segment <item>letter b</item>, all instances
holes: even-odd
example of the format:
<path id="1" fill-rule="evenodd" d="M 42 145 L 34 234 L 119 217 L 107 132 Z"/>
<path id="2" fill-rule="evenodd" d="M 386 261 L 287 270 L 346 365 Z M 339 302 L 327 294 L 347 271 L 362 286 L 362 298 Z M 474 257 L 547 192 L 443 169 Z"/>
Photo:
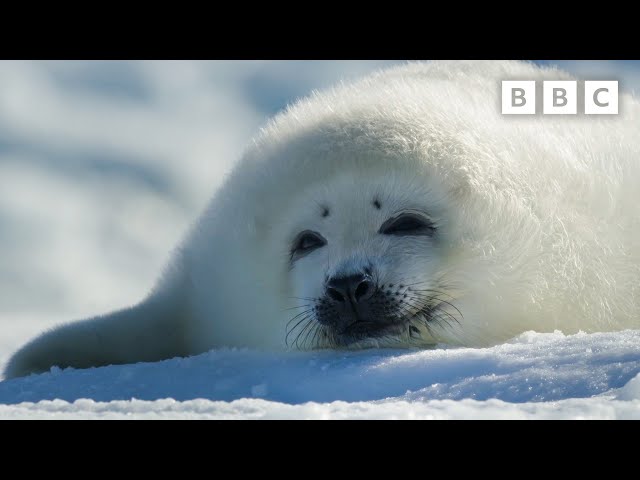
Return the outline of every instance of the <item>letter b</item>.
<path id="1" fill-rule="evenodd" d="M 543 81 L 543 114 L 577 114 L 577 81 Z"/>
<path id="2" fill-rule="evenodd" d="M 567 103 L 567 92 L 565 89 L 559 88 L 554 88 L 553 91 L 553 106 L 556 107 L 561 107 L 566 105 Z"/>
<path id="3" fill-rule="evenodd" d="M 502 81 L 502 114 L 535 114 L 535 81 Z"/>
<path id="4" fill-rule="evenodd" d="M 526 105 L 525 90 L 521 88 L 513 88 L 512 91 L 512 101 L 511 106 L 514 107 L 520 107 Z"/>

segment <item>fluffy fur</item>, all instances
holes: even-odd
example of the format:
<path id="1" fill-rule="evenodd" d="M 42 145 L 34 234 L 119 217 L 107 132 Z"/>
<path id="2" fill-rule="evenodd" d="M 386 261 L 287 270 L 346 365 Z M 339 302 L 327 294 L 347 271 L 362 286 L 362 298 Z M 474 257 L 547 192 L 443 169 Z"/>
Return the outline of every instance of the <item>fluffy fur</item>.
<path id="1" fill-rule="evenodd" d="M 301 348 L 429 345 L 438 342 L 472 346 L 495 344 L 526 330 L 575 332 L 640 328 L 640 192 L 640 106 L 630 95 L 621 94 L 619 116 L 501 116 L 500 111 L 500 80 L 572 79 L 565 73 L 520 62 L 435 62 L 412 64 L 383 71 L 356 82 L 309 96 L 277 116 L 262 130 L 181 245 L 150 295 L 135 307 L 103 317 L 62 326 L 33 340 L 14 355 L 4 372 L 7 378 L 48 370 L 52 365 L 79 367 L 152 360 L 198 353 L 219 346 L 242 346 L 275 349 L 295 345 Z M 357 270 L 364 265 L 373 266 L 381 292 L 396 300 L 408 319 L 403 332 L 344 344 L 317 322 L 316 313 L 328 277 Z M 400 210 L 414 208 L 429 214 L 439 230 L 435 238 L 386 237 L 377 233 L 380 224 Z M 291 245 L 298 232 L 309 228 L 327 238 L 327 245 L 292 264 Z M 436 301 L 437 313 L 419 316 L 419 305 Z"/>

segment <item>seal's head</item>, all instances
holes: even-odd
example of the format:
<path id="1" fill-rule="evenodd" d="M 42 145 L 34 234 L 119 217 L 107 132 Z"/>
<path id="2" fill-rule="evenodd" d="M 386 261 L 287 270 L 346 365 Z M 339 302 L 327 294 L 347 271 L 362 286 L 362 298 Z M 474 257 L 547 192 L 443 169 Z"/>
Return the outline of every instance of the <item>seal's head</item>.
<path id="1" fill-rule="evenodd" d="M 446 202 L 436 186 L 400 173 L 361 173 L 357 175 L 346 173 L 304 192 L 299 198 L 285 228 L 288 253 L 289 283 L 294 305 L 287 330 L 287 343 L 300 348 L 385 346 L 434 343 L 428 331 L 435 322 L 457 322 L 459 315 L 447 285 L 443 285 L 443 262 L 449 242 Z"/>

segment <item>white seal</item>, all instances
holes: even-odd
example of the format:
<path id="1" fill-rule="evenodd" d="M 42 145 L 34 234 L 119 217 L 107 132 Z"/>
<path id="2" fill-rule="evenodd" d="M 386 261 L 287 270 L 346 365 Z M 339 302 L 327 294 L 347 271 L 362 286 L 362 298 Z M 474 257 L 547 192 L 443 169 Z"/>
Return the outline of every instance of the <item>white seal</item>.
<path id="1" fill-rule="evenodd" d="M 620 116 L 503 116 L 500 112 L 500 80 L 571 80 L 568 74 L 522 62 L 434 62 L 393 68 L 304 99 L 274 118 L 259 134 L 173 256 L 152 292 L 138 305 L 108 315 L 62 326 L 34 339 L 15 354 L 6 367 L 7 378 L 48 370 L 53 365 L 78 368 L 185 356 L 224 346 L 281 349 L 429 346 L 440 342 L 470 346 L 493 345 L 526 330 L 568 332 L 614 330 L 640 327 L 640 109 L 637 101 L 628 94 L 620 94 Z"/>

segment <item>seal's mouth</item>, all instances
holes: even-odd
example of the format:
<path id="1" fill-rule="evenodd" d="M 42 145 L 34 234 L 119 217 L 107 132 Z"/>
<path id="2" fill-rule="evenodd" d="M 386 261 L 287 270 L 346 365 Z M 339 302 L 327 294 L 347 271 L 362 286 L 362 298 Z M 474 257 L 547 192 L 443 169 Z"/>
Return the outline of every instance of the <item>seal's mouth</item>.
<path id="1" fill-rule="evenodd" d="M 377 339 L 383 337 L 399 336 L 409 329 L 413 329 L 418 332 L 413 323 L 424 323 L 429 321 L 437 309 L 437 306 L 428 306 L 412 314 L 401 318 L 395 317 L 387 318 L 381 321 L 363 320 L 359 319 L 351 323 L 341 331 L 334 334 L 334 338 L 342 345 L 346 347 L 370 339 Z"/>
<path id="2" fill-rule="evenodd" d="M 398 327 L 400 324 L 382 324 L 378 322 L 364 321 L 355 321 L 344 329 L 339 335 L 351 335 L 372 336 L 376 336 L 383 333 L 391 327 Z"/>
<path id="3" fill-rule="evenodd" d="M 408 327 L 410 320 L 406 319 L 400 320 L 394 319 L 393 323 L 387 323 L 367 321 L 356 321 L 349 325 L 340 332 L 337 335 L 341 343 L 345 345 L 353 344 L 366 339 L 372 339 L 399 334 Z"/>

